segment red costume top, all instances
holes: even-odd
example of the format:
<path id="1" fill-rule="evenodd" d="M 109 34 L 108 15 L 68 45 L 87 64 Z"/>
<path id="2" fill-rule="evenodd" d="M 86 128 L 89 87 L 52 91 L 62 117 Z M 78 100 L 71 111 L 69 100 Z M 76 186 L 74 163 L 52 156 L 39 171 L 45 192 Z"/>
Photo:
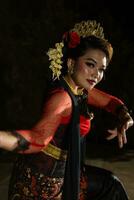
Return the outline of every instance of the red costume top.
<path id="1" fill-rule="evenodd" d="M 44 146 L 47 146 L 50 141 L 54 141 L 52 142 L 55 143 L 54 138 L 54 136 L 56 132 L 61 125 L 64 125 L 64 129 L 63 132 L 64 132 L 71 119 L 72 109 L 72 102 L 70 97 L 68 93 L 63 89 L 56 89 L 50 93 L 49 97 L 45 103 L 42 116 L 39 122 L 30 130 L 18 130 L 17 132 L 27 139 L 31 144 L 28 150 L 25 151 L 25 153 L 32 153 L 40 151 Z M 88 104 L 97 107 L 104 109 L 109 112 L 115 114 L 116 110 L 118 106 L 123 104 L 123 102 L 119 99 L 118 98 L 101 91 L 95 88 L 89 92 L 88 100 Z M 80 133 L 81 135 L 85 135 L 89 132 L 90 128 L 90 119 L 87 118 L 81 115 L 80 118 Z"/>

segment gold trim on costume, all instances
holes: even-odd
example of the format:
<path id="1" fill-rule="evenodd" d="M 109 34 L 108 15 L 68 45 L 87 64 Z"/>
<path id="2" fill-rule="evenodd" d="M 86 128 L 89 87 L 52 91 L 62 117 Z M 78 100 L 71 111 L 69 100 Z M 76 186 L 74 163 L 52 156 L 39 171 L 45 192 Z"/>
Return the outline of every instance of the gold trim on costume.
<path id="1" fill-rule="evenodd" d="M 73 93 L 75 95 L 83 95 L 83 92 L 84 88 L 79 89 L 79 87 L 76 92 L 69 82 L 66 77 L 63 77 L 63 78 Z"/>
<path id="2" fill-rule="evenodd" d="M 47 147 L 43 148 L 41 151 L 47 155 L 48 155 L 58 160 L 61 160 L 66 161 L 67 157 L 67 151 L 65 150 L 63 150 L 49 143 Z"/>

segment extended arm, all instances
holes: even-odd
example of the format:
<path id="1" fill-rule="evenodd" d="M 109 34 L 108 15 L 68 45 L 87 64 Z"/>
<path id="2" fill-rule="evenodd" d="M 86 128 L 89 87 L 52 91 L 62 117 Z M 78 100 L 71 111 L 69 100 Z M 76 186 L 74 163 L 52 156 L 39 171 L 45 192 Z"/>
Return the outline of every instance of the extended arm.
<path id="1" fill-rule="evenodd" d="M 94 88 L 90 91 L 89 92 L 88 103 L 96 107 L 98 107 L 104 109 L 109 112 L 113 113 L 114 114 L 116 113 L 116 109 L 122 105 L 124 104 L 120 99 L 116 97 L 106 93 L 98 89 Z"/>
<path id="2" fill-rule="evenodd" d="M 57 128 L 61 122 L 62 117 L 64 117 L 71 114 L 71 100 L 67 93 L 63 91 L 59 92 L 54 93 L 56 94 L 51 95 L 49 99 L 46 103 L 44 107 L 42 118 L 40 120 L 31 130 L 20 130 L 13 132 L 0 131 L 0 147 L 7 150 L 12 151 L 17 148 L 18 148 L 19 152 L 22 153 L 30 153 L 39 152 L 43 147 L 47 146 L 50 141 L 52 140 L 54 135 Z M 20 144 L 23 144 L 26 140 L 28 146 L 25 150 L 21 151 Z M 22 141 L 22 139 L 25 140 L 25 141 Z"/>
<path id="3" fill-rule="evenodd" d="M 116 119 L 117 119 L 118 123 L 117 127 L 113 130 L 108 130 L 108 131 L 111 135 L 107 138 L 108 140 L 112 139 L 117 136 L 118 137 L 119 147 L 122 148 L 124 143 L 125 145 L 127 142 L 126 134 L 126 130 L 133 125 L 133 120 L 130 114 L 129 114 L 128 110 L 122 101 L 118 98 L 114 96 L 108 94 L 95 88 L 93 88 L 89 93 L 88 103 L 96 107 L 98 107 L 104 109 L 109 112 L 110 112 L 115 115 Z"/>

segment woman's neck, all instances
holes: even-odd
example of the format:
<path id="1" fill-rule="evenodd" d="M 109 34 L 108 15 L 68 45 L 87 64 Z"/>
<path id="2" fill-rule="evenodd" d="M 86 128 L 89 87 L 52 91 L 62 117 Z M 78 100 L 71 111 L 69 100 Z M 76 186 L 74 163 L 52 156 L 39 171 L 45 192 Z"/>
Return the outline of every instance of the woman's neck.
<path id="1" fill-rule="evenodd" d="M 82 95 L 83 93 L 83 88 L 78 88 L 80 87 L 76 85 L 76 84 L 70 75 L 66 75 L 62 78 L 64 79 L 71 90 L 75 95 Z"/>

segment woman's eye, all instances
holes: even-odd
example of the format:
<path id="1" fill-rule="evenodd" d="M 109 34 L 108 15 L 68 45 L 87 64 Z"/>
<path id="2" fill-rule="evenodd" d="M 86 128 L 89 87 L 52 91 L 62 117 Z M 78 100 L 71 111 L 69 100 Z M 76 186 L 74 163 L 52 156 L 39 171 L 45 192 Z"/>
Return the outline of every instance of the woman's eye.
<path id="1" fill-rule="evenodd" d="M 86 65 L 91 68 L 95 67 L 94 66 L 94 64 L 92 63 L 86 62 Z"/>

